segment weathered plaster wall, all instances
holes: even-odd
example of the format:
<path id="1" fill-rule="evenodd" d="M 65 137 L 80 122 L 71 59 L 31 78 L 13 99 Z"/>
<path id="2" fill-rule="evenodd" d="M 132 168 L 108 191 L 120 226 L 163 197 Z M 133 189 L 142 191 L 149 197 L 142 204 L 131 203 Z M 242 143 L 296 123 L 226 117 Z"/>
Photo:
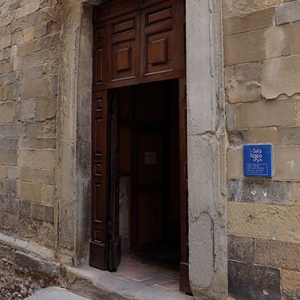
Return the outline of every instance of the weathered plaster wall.
<path id="1" fill-rule="evenodd" d="M 229 255 L 229 291 L 243 299 L 298 299 L 300 295 L 297 286 L 299 253 L 300 253 L 299 209 L 300 163 L 299 115 L 300 91 L 300 51 L 299 47 L 300 1 L 257 1 L 223 0 L 225 65 L 225 78 L 227 126 L 229 145 L 227 152 Z M 242 146 L 246 143 L 272 143 L 274 147 L 274 176 L 271 180 L 247 179 L 243 178 L 242 155 Z"/>

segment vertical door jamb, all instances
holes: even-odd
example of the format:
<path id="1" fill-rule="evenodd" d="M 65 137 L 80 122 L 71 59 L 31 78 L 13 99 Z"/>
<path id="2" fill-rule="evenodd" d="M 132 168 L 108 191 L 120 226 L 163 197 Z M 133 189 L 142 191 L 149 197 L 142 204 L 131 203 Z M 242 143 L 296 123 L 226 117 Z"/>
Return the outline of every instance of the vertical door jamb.
<path id="1" fill-rule="evenodd" d="M 187 111 L 186 90 L 186 78 L 180 78 L 179 81 L 179 148 L 180 180 L 180 210 L 181 214 L 180 218 L 181 222 L 181 251 L 180 274 L 180 290 L 187 293 L 191 294 L 191 290 L 189 280 L 189 259 L 188 236 L 188 189 L 187 166 L 187 134 L 186 115 Z"/>

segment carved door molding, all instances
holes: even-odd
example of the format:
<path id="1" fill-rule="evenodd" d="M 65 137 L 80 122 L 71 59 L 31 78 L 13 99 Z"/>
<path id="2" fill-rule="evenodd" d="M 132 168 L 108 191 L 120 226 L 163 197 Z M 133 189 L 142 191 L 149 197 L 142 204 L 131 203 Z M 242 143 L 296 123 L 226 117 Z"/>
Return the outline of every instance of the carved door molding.
<path id="1" fill-rule="evenodd" d="M 97 7 L 94 11 L 94 61 L 95 66 L 94 71 L 94 88 L 103 89 L 154 81 L 185 77 L 184 20 L 184 2 L 180 0 L 159 1 L 141 0 L 124 0 L 110 2 Z M 121 7 L 126 7 L 122 11 Z"/>

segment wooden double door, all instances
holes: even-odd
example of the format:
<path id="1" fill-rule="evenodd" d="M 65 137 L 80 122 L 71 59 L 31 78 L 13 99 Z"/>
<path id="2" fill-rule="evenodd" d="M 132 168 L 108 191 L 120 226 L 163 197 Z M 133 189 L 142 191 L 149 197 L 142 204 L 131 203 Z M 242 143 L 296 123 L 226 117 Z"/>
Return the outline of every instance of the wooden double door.
<path id="1" fill-rule="evenodd" d="M 156 245 L 168 239 L 177 239 L 181 249 L 181 291 L 190 292 L 188 276 L 188 230 L 187 219 L 186 128 L 185 68 L 184 45 L 184 0 L 115 0 L 101 5 L 94 9 L 93 99 L 92 112 L 93 121 L 92 135 L 92 230 L 90 248 L 90 265 L 101 269 L 113 271 L 117 269 L 121 256 L 121 240 L 119 232 L 120 220 L 119 206 L 120 180 L 126 179 L 129 192 L 128 222 L 131 250 L 143 250 Z"/>

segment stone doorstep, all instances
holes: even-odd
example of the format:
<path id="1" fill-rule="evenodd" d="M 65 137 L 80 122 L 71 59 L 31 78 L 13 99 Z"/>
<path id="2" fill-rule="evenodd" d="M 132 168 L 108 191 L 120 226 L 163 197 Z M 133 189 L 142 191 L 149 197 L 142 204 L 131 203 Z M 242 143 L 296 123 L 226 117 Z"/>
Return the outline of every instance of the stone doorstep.
<path id="1" fill-rule="evenodd" d="M 68 291 L 68 290 L 58 287 L 49 287 L 44 289 L 43 289 L 35 293 L 31 296 L 25 299 L 26 300 L 76 300 L 90 300 L 90 299 L 82 297 Z M 235 300 L 237 299 L 229 295 L 227 300 Z M 98 298 L 98 300 L 102 300 L 100 299 Z M 191 298 L 193 297 L 188 297 Z"/>
<path id="2" fill-rule="evenodd" d="M 25 299 L 26 300 L 75 300 L 88 300 L 88 298 L 84 298 L 70 292 L 65 289 L 58 287 L 50 287 L 38 291 L 31 296 Z"/>
<path id="3" fill-rule="evenodd" d="M 104 271 L 100 271 L 94 268 L 87 266 L 88 267 L 76 268 L 66 267 L 66 273 L 69 284 L 69 289 L 73 292 L 89 298 L 93 300 L 160 300 L 193 300 L 193 297 L 180 292 L 169 291 L 165 291 L 146 286 L 145 284 L 125 281 L 117 278 L 115 274 Z M 34 298 L 29 300 L 35 300 Z"/>
<path id="4" fill-rule="evenodd" d="M 67 270 L 67 276 L 70 281 L 70 289 L 73 293 L 65 289 L 58 287 L 49 287 L 38 291 L 24 300 L 96 300 L 163 300 L 192 300 L 193 297 L 180 293 L 162 291 L 147 287 L 140 284 L 123 281 L 117 278 L 109 272 L 101 271 L 89 267 L 79 268 L 80 269 L 68 267 Z M 229 295 L 227 300 L 237 300 L 233 296 Z M 76 294 L 88 296 L 88 298 L 83 297 Z"/>

